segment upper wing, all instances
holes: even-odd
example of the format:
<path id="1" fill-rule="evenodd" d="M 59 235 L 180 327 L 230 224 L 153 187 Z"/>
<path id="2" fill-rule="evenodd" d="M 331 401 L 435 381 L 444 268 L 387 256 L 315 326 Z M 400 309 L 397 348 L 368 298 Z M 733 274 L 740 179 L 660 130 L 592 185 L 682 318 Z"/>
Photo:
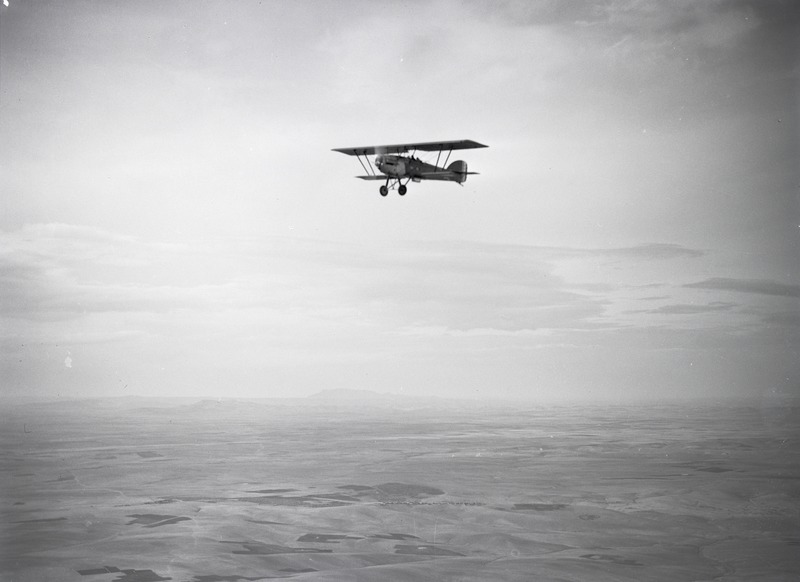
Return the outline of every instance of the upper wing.
<path id="1" fill-rule="evenodd" d="M 483 148 L 489 146 L 470 140 L 457 140 L 455 141 L 425 142 L 419 142 L 402 144 L 388 145 L 369 146 L 345 148 L 335 148 L 331 151 L 337 151 L 349 155 L 373 155 L 377 153 L 397 154 L 413 151 L 438 151 Z"/>

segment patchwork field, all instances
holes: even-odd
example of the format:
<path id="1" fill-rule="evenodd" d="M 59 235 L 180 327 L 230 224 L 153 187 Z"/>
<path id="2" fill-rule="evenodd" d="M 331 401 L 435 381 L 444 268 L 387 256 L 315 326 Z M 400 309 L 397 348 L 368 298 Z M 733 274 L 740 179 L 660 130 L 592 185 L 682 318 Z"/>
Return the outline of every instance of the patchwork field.
<path id="1" fill-rule="evenodd" d="M 791 410 L 736 407 L 549 407 L 477 409 L 459 406 L 372 406 L 230 401 L 181 404 L 133 399 L 19 406 L 5 411 L 0 423 L 0 508 L 2 512 L 0 579 L 12 581 L 148 582 L 152 581 L 213 582 L 276 579 L 317 580 L 517 580 L 558 581 L 793 580 L 800 578 L 800 454 L 797 416 Z"/>

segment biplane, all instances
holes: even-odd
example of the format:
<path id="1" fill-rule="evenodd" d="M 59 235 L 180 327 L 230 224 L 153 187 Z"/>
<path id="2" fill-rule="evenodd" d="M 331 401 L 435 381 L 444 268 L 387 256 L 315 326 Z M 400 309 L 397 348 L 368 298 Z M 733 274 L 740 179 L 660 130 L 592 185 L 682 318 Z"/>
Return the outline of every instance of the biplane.
<path id="1" fill-rule="evenodd" d="M 447 181 L 463 184 L 469 175 L 477 174 L 477 172 L 469 172 L 466 161 L 459 160 L 448 164 L 451 153 L 456 150 L 483 148 L 488 146 L 469 140 L 459 140 L 455 141 L 424 142 L 390 145 L 343 148 L 336 148 L 332 150 L 356 157 L 366 173 L 356 177 L 365 180 L 386 180 L 379 190 L 381 196 L 386 196 L 390 189 L 397 187 L 398 194 L 402 196 L 407 193 L 407 184 L 412 181 L 432 180 Z M 425 162 L 415 157 L 418 151 L 427 152 L 437 152 L 436 162 L 431 163 Z M 446 152 L 441 168 L 439 163 Z M 374 162 L 370 161 L 369 156 L 374 156 Z"/>

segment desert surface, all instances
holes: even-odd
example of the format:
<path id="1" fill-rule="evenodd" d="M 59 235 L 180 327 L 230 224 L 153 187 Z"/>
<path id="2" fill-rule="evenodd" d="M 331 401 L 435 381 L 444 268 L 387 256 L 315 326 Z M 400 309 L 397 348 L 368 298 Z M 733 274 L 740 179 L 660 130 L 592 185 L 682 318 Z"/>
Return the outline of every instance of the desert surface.
<path id="1" fill-rule="evenodd" d="M 18 405 L 2 412 L 0 579 L 16 582 L 145 582 L 171 580 L 186 582 L 228 582 L 276 579 L 316 580 L 711 581 L 800 579 L 800 437 L 795 409 L 742 405 L 586 406 L 496 406 L 338 401 L 174 401 L 132 398 Z"/>

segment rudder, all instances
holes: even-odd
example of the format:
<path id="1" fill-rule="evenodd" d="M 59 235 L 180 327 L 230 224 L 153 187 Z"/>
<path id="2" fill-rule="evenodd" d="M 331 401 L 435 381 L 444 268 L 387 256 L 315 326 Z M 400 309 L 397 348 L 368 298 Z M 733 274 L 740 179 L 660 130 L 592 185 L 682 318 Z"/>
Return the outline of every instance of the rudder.
<path id="1" fill-rule="evenodd" d="M 448 166 L 447 170 L 456 174 L 455 181 L 460 184 L 466 181 L 468 173 L 468 167 L 466 161 L 459 160 L 454 162 Z"/>

